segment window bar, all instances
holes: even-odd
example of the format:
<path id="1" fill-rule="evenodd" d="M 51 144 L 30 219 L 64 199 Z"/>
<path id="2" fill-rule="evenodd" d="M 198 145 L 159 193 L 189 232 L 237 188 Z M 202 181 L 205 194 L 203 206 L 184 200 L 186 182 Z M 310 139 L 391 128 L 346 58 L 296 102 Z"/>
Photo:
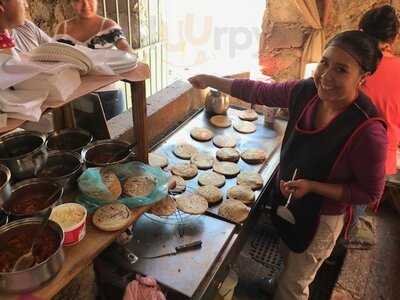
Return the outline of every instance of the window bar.
<path id="1" fill-rule="evenodd" d="M 133 49 L 132 44 L 132 32 L 131 25 L 130 6 L 130 0 L 126 0 L 127 10 L 128 31 L 128 42 L 129 44 Z M 129 87 L 131 86 L 126 83 L 124 83 L 124 88 L 126 97 L 125 98 L 125 105 L 127 110 L 129 109 L 129 105 L 127 104 L 131 101 L 129 100 L 128 99 L 128 85 Z"/>
<path id="2" fill-rule="evenodd" d="M 128 25 L 129 35 L 128 40 L 129 44 L 133 49 L 132 40 L 132 30 L 131 17 L 130 4 L 130 0 L 126 0 L 127 4 L 127 11 L 128 17 L 127 15 L 128 21 Z"/>
<path id="3" fill-rule="evenodd" d="M 147 0 L 147 16 L 148 34 L 148 45 L 150 46 L 151 42 L 151 31 L 150 12 L 150 0 Z M 153 68 L 152 64 L 151 47 L 149 49 L 148 54 L 149 62 L 149 66 L 151 72 Z M 150 76 L 149 80 L 150 90 L 150 94 L 148 95 L 152 95 L 153 93 L 153 83 L 152 76 Z"/>
<path id="4" fill-rule="evenodd" d="M 151 19 L 150 12 L 150 0 L 147 0 L 147 15 L 148 31 L 148 45 L 152 44 L 151 43 L 151 22 L 150 17 Z"/>
<path id="5" fill-rule="evenodd" d="M 103 14 L 104 18 L 107 18 L 107 13 L 106 4 L 106 0 L 104 0 L 102 1 L 103 5 Z"/>
<path id="6" fill-rule="evenodd" d="M 120 23 L 119 8 L 119 0 L 115 0 L 116 17 L 116 20 L 119 25 Z"/>
<path id="7" fill-rule="evenodd" d="M 155 77 L 154 77 L 156 82 L 155 83 L 155 93 L 161 89 L 159 85 L 158 75 L 159 77 L 158 70 L 158 48 L 157 44 L 154 45 L 155 53 L 155 68 L 154 66 Z"/>
<path id="8" fill-rule="evenodd" d="M 166 85 L 164 81 L 164 55 L 163 46 L 161 43 L 160 49 L 160 53 L 161 57 L 160 62 L 161 60 L 161 85 L 163 89 Z"/>

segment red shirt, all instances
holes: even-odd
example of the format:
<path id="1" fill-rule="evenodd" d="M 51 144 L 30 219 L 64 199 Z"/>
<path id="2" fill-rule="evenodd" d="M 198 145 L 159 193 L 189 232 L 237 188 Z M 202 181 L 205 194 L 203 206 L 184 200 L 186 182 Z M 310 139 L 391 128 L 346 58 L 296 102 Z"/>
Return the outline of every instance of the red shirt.
<path id="1" fill-rule="evenodd" d="M 328 199 L 324 201 L 321 214 L 336 215 L 344 213 L 349 205 L 373 203 L 380 200 L 385 184 L 385 163 L 387 144 L 386 130 L 382 124 L 378 122 L 372 122 L 362 128 L 357 134 L 350 145 L 346 148 L 341 160 L 337 164 L 335 169 L 331 177 L 335 183 L 341 183 L 346 185 L 346 194 L 345 201 L 335 201 Z M 281 83 L 270 83 L 248 80 L 242 80 L 238 79 L 233 82 L 231 92 L 232 96 L 242 99 L 249 102 L 275 107 L 288 108 L 291 97 L 291 92 L 297 81 Z M 301 127 L 305 129 L 314 129 L 312 121 L 315 115 L 318 101 L 314 101 L 313 105 L 309 106 L 302 119 Z"/>
<path id="2" fill-rule="evenodd" d="M 385 119 L 388 125 L 387 132 L 388 141 L 386 165 L 385 166 L 387 175 L 391 175 L 397 173 L 396 160 L 397 162 L 396 154 L 399 143 L 400 135 L 400 58 L 396 57 L 390 57 L 384 56 L 375 73 L 371 76 L 367 78 L 364 88 L 364 92 L 370 97 L 381 114 Z"/>

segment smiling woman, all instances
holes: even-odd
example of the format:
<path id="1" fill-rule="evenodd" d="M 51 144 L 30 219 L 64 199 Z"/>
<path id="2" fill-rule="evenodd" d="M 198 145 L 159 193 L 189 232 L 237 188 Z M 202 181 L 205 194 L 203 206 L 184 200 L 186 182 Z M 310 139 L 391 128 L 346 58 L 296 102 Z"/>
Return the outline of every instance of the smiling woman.
<path id="1" fill-rule="evenodd" d="M 97 8 L 98 4 L 97 0 L 71 0 L 71 4 L 76 16 L 63 22 L 56 27 L 54 39 L 58 41 L 72 45 L 79 45 L 95 49 L 117 49 L 129 52 L 133 52 L 127 41 L 121 28 L 117 23 L 110 19 L 104 18 L 97 14 Z M 124 111 L 125 107 L 125 100 L 123 95 L 117 84 L 113 84 L 102 89 L 96 92 L 100 98 L 107 121 L 108 120 Z"/>
<path id="2" fill-rule="evenodd" d="M 337 35 L 328 43 L 315 73 L 315 78 L 281 83 L 269 83 L 246 80 L 233 80 L 207 75 L 198 75 L 188 79 L 195 88 L 213 87 L 231 95 L 249 102 L 275 107 L 288 108 L 290 116 L 286 130 L 281 151 L 279 171 L 276 176 L 276 182 L 270 195 L 263 195 L 271 202 L 272 212 L 272 220 L 288 250 L 284 258 L 285 268 L 279 279 L 278 288 L 274 299 L 308 299 L 308 287 L 322 263 L 329 256 L 342 229 L 347 220 L 346 213 L 355 204 L 379 202 L 384 187 L 385 155 L 387 144 L 385 122 L 378 117 L 378 112 L 368 97 L 358 90 L 368 76 L 374 73 L 381 57 L 377 42 L 361 31 L 347 31 Z M 288 207 L 295 219 L 294 225 L 276 215 L 277 208 L 285 203 L 290 193 L 295 199 Z M 299 169 L 297 179 L 290 179 L 295 169 Z"/>

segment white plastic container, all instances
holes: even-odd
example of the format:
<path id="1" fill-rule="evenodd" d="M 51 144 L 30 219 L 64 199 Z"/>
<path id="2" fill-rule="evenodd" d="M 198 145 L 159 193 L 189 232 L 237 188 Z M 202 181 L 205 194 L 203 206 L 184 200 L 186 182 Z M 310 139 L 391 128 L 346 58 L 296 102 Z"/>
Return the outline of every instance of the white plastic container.
<path id="1" fill-rule="evenodd" d="M 69 246 L 74 245 L 83 239 L 85 235 L 86 231 L 86 223 L 87 211 L 85 207 L 79 204 L 75 203 L 66 203 L 54 207 L 50 216 L 50 219 L 56 222 L 60 225 L 64 232 L 64 241 L 63 246 Z M 80 217 L 78 218 L 70 216 L 73 221 L 68 225 L 65 224 L 68 218 L 68 214 L 72 214 L 75 213 Z"/>

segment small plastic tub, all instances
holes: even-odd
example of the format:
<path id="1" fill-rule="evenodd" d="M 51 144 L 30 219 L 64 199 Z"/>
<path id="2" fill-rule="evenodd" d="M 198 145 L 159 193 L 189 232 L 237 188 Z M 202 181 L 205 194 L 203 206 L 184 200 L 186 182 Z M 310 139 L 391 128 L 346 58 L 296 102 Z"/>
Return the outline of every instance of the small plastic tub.
<path id="1" fill-rule="evenodd" d="M 50 219 L 56 222 L 60 225 L 63 230 L 65 236 L 63 245 L 68 246 L 75 245 L 84 238 L 86 231 L 86 223 L 87 211 L 85 207 L 79 204 L 75 203 L 67 203 L 54 207 L 50 216 Z"/>

